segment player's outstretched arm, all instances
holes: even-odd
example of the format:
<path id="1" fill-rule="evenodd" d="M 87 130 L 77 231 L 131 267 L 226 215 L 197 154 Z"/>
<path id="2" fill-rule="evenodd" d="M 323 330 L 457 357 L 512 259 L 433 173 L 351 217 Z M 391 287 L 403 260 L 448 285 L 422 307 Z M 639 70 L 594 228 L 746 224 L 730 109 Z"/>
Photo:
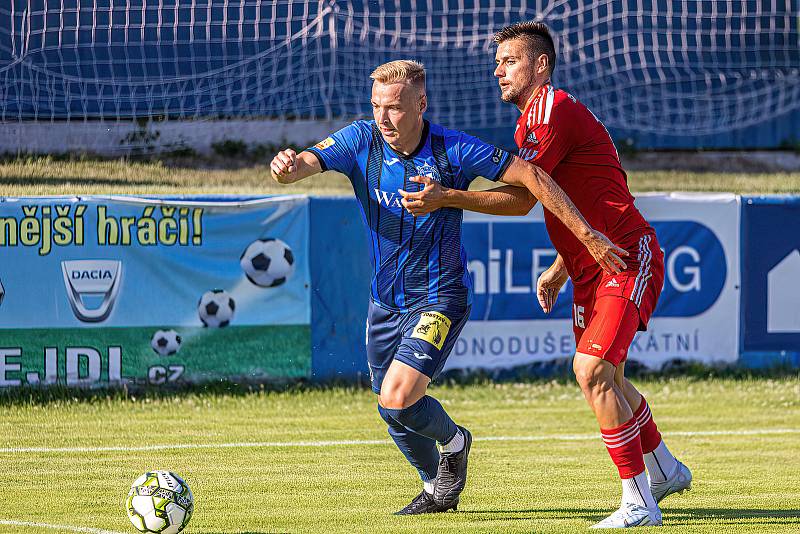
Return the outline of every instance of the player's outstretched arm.
<path id="1" fill-rule="evenodd" d="M 270 165 L 271 174 L 273 179 L 282 184 L 288 184 L 296 182 L 313 175 L 322 172 L 322 168 L 318 159 L 315 155 L 307 151 L 302 152 L 298 155 L 293 149 L 285 149 L 277 154 L 273 159 Z"/>
<path id="2" fill-rule="evenodd" d="M 526 188 L 578 238 L 587 248 L 593 257 L 605 272 L 616 274 L 627 267 L 621 257 L 629 255 L 625 250 L 615 245 L 604 235 L 590 226 L 566 194 L 544 170 L 515 156 L 513 161 L 499 180 L 508 184 Z"/>
<path id="3" fill-rule="evenodd" d="M 413 176 L 410 180 L 424 185 L 424 189 L 418 192 L 398 191 L 403 198 L 402 203 L 408 212 L 415 216 L 424 215 L 441 208 L 448 207 L 496 215 L 526 215 L 535 204 L 536 200 L 526 188 L 506 186 L 487 191 L 466 191 L 444 187 L 439 183 L 426 176 Z"/>

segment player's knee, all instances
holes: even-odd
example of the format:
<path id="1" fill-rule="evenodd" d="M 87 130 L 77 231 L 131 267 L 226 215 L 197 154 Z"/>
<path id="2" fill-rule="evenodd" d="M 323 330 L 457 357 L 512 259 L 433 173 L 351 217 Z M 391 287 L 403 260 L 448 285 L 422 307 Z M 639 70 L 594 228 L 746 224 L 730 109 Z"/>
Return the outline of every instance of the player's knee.
<path id="1" fill-rule="evenodd" d="M 387 409 L 398 410 L 405 408 L 413 403 L 410 398 L 410 393 L 401 388 L 383 385 L 379 398 L 380 405 Z"/>
<path id="2" fill-rule="evenodd" d="M 613 374 L 609 377 L 603 361 L 595 357 L 581 356 L 579 352 L 573 361 L 573 369 L 576 379 L 584 394 L 591 395 L 612 387 L 611 382 L 613 382 Z"/>

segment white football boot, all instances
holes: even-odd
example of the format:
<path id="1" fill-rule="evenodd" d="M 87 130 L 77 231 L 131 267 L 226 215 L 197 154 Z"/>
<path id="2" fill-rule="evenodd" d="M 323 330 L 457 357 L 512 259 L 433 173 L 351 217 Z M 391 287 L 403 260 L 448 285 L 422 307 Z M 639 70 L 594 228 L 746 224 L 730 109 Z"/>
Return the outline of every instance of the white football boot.
<path id="1" fill-rule="evenodd" d="M 656 483 L 651 482 L 650 487 L 653 497 L 657 503 L 669 495 L 675 493 L 682 493 L 691 489 L 692 477 L 691 471 L 682 463 L 676 460 L 678 465 L 672 476 L 664 482 Z"/>
<path id="2" fill-rule="evenodd" d="M 662 526 L 662 516 L 660 510 L 656 507 L 652 509 L 639 505 L 631 503 L 626 503 L 608 517 L 589 528 L 597 529 L 629 528 L 643 526 Z"/>

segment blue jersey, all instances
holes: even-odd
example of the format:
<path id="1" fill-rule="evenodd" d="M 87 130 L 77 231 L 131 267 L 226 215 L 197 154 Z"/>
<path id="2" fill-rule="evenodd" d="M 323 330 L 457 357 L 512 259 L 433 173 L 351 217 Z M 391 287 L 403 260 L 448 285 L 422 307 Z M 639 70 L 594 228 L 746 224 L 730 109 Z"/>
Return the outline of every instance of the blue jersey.
<path id="1" fill-rule="evenodd" d="M 414 175 L 426 175 L 448 188 L 466 190 L 475 177 L 480 176 L 497 181 L 514 158 L 508 152 L 461 132 L 449 130 L 425 121 L 421 140 L 417 148 L 409 155 L 398 154 L 384 140 L 374 121 L 355 121 L 308 150 L 317 156 L 323 169 L 339 171 L 349 177 L 360 205 L 364 220 L 368 227 L 373 271 L 371 298 L 376 304 L 394 311 L 407 311 L 419 306 L 439 303 L 459 307 L 472 304 L 472 282 L 466 267 L 466 257 L 461 238 L 462 211 L 454 208 L 441 209 L 424 216 L 414 217 L 403 208 L 398 190 L 419 191 L 424 186 L 408 179 Z"/>

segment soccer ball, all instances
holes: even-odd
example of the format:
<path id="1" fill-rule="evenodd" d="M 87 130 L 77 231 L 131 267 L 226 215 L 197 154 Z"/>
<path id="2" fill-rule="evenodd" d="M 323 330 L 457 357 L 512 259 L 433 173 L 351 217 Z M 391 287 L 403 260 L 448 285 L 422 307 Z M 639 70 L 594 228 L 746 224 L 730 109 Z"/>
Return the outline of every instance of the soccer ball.
<path id="1" fill-rule="evenodd" d="M 194 506 L 192 493 L 187 484 L 175 473 L 167 471 L 153 471 L 141 475 L 131 486 L 126 502 L 128 517 L 136 529 L 142 532 L 149 532 L 167 534 L 176 534 L 185 528 L 191 518 Z"/>
<path id="2" fill-rule="evenodd" d="M 151 346 L 156 353 L 162 356 L 170 356 L 175 354 L 180 350 L 182 342 L 181 336 L 175 330 L 157 330 L 154 334 L 151 340 Z"/>
<path id="3" fill-rule="evenodd" d="M 199 317 L 204 326 L 214 328 L 228 326 L 233 317 L 235 309 L 235 302 L 228 293 L 220 289 L 214 289 L 203 294 L 198 303 L 198 309 Z"/>
<path id="4" fill-rule="evenodd" d="M 294 271 L 295 262 L 292 250 L 285 242 L 274 238 L 267 238 L 254 241 L 245 249 L 240 258 L 240 264 L 247 277 L 253 284 L 263 287 L 274 287 L 283 284 Z"/>

